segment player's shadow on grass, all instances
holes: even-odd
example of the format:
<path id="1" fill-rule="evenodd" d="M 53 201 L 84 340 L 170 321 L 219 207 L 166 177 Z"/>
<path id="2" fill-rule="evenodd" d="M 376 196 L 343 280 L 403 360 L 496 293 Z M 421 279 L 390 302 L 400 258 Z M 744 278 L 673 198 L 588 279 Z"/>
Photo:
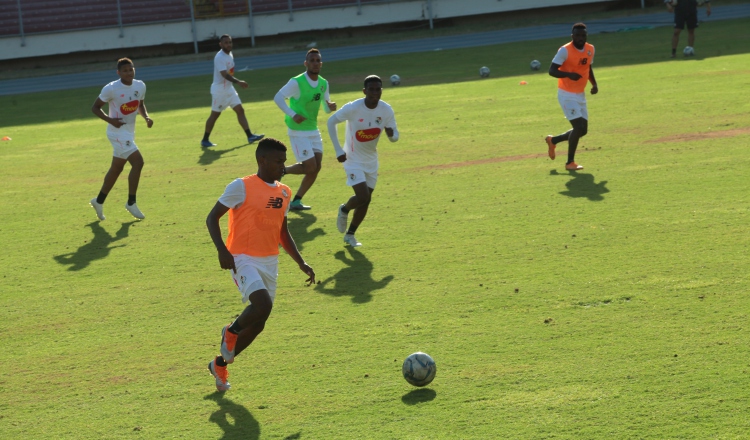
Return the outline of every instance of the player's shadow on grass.
<path id="1" fill-rule="evenodd" d="M 304 244 L 311 241 L 320 236 L 326 235 L 326 232 L 321 228 L 310 229 L 317 220 L 316 216 L 302 211 L 295 211 L 288 216 L 288 221 L 287 226 L 300 252 L 304 249 Z"/>
<path id="2" fill-rule="evenodd" d="M 592 174 L 570 171 L 569 174 L 560 174 L 555 170 L 551 170 L 550 175 L 564 176 L 571 175 L 574 177 L 566 183 L 567 190 L 559 193 L 572 198 L 587 198 L 591 201 L 600 201 L 604 199 L 603 194 L 610 192 L 606 187 L 607 181 L 602 181 L 596 183 Z"/>
<path id="3" fill-rule="evenodd" d="M 249 411 L 245 407 L 225 398 L 224 393 L 219 392 L 215 392 L 204 397 L 204 400 L 214 400 L 220 407 L 209 416 L 209 421 L 217 424 L 224 432 L 220 440 L 248 440 L 259 439 L 261 430 L 258 422 Z"/>
<path id="4" fill-rule="evenodd" d="M 94 236 L 90 241 L 78 248 L 75 252 L 59 255 L 53 257 L 59 264 L 66 265 L 70 265 L 67 271 L 78 271 L 84 269 L 93 261 L 106 258 L 109 254 L 110 250 L 119 247 L 125 246 L 125 244 L 110 246 L 114 242 L 124 239 L 128 236 L 130 226 L 137 221 L 123 223 L 114 236 L 101 227 L 100 222 L 96 221 L 84 226 L 91 228 Z"/>
<path id="5" fill-rule="evenodd" d="M 198 160 L 198 164 L 203 165 L 209 165 L 218 160 L 222 158 L 225 154 L 249 145 L 248 143 L 244 145 L 240 145 L 232 148 L 226 149 L 217 149 L 214 147 L 210 147 L 208 148 L 202 147 L 202 153 Z"/>
<path id="6" fill-rule="evenodd" d="M 372 292 L 386 287 L 395 276 L 389 275 L 378 281 L 372 279 L 373 264 L 360 252 L 356 248 L 346 247 L 351 258 L 347 258 L 346 252 L 343 250 L 336 252 L 335 258 L 348 265 L 336 274 L 322 281 L 315 286 L 315 290 L 326 294 L 338 297 L 343 296 L 351 296 L 352 302 L 357 303 L 365 303 L 371 301 L 372 297 Z M 334 287 L 328 287 L 333 281 Z"/>
<path id="7" fill-rule="evenodd" d="M 401 398 L 402 402 L 408 405 L 414 405 L 420 403 L 428 402 L 433 400 L 436 396 L 436 392 L 434 390 L 426 388 L 421 388 L 412 391 L 406 394 Z"/>

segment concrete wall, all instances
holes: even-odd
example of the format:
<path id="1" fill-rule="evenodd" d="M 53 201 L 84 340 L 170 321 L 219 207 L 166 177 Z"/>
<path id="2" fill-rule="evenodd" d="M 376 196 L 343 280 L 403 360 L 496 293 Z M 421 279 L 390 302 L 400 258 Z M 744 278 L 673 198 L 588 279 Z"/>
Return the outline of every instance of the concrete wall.
<path id="1" fill-rule="evenodd" d="M 27 35 L 23 42 L 21 37 L 0 37 L 0 60 L 34 57 L 83 51 L 91 51 L 194 42 L 191 21 L 168 23 L 128 26 L 124 28 L 122 38 L 118 27 L 47 34 Z M 288 12 L 257 15 L 253 16 L 254 36 L 263 36 L 311 30 L 366 26 L 406 21 L 429 20 L 429 0 L 405 0 L 378 4 L 363 5 L 360 10 L 355 6 L 296 11 L 291 16 Z M 432 17 L 436 19 L 576 4 L 597 3 L 603 0 L 431 0 Z M 197 41 L 209 40 L 227 32 L 237 38 L 251 37 L 250 16 L 236 16 L 227 18 L 196 20 L 196 33 Z"/>

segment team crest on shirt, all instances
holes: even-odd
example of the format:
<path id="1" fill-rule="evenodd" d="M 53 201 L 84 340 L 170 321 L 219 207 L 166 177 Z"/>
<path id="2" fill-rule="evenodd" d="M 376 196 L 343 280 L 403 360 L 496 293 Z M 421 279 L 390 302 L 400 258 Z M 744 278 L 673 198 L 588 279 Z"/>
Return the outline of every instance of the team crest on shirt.
<path id="1" fill-rule="evenodd" d="M 588 50 L 587 53 L 588 56 L 591 56 L 592 54 L 591 50 Z"/>
<path id="2" fill-rule="evenodd" d="M 138 91 L 134 91 L 134 96 L 138 97 L 139 96 L 139 92 Z"/>
<path id="3" fill-rule="evenodd" d="M 378 116 L 375 121 L 377 125 L 380 125 L 382 121 L 382 118 Z"/>
<path id="4" fill-rule="evenodd" d="M 287 189 L 282 189 L 282 194 L 284 198 L 289 198 L 289 195 L 287 191 L 285 190 Z"/>
<path id="5" fill-rule="evenodd" d="M 126 146 L 130 146 L 130 141 L 128 140 L 126 140 L 125 143 Z"/>
<path id="6" fill-rule="evenodd" d="M 351 173 L 353 174 L 350 174 L 350 178 L 351 180 L 355 180 L 356 177 L 355 174 Z"/>
<path id="7" fill-rule="evenodd" d="M 303 156 L 307 155 L 308 151 L 308 149 L 307 151 L 306 149 L 302 151 Z"/>

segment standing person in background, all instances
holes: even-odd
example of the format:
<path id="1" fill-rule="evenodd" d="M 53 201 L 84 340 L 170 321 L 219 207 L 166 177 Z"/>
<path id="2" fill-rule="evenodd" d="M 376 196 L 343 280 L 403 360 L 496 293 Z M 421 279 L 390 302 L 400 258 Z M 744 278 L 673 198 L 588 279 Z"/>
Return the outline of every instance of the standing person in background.
<path id="1" fill-rule="evenodd" d="M 307 52 L 304 64 L 307 71 L 293 78 L 275 95 L 274 102 L 286 115 L 285 120 L 288 130 L 291 147 L 297 163 L 285 168 L 285 174 L 304 174 L 300 187 L 291 205 L 291 210 L 308 210 L 312 207 L 302 204 L 302 198 L 314 183 L 321 168 L 323 155 L 322 140 L 317 123 L 318 113 L 322 103 L 325 102 L 324 110 L 327 114 L 336 110 L 336 103 L 330 101 L 329 83 L 319 74 L 322 67 L 322 59 L 319 49 L 313 48 Z M 289 98 L 289 106 L 285 103 Z"/>
<path id="2" fill-rule="evenodd" d="M 239 96 L 234 88 L 233 84 L 238 84 L 243 88 L 248 88 L 247 83 L 234 77 L 234 60 L 232 52 L 233 44 L 231 36 L 225 34 L 221 36 L 219 44 L 221 49 L 214 58 L 214 79 L 211 86 L 212 104 L 211 113 L 205 124 L 204 136 L 201 142 L 201 147 L 212 147 L 216 145 L 208 140 L 218 118 L 226 108 L 232 108 L 236 113 L 238 122 L 244 131 L 249 145 L 263 138 L 264 134 L 253 134 L 250 129 Z"/>
<path id="3" fill-rule="evenodd" d="M 117 73 L 120 79 L 107 84 L 102 90 L 91 109 L 96 116 L 108 123 L 107 130 L 107 137 L 113 147 L 113 156 L 110 168 L 105 176 L 99 195 L 91 200 L 90 204 L 95 210 L 99 220 L 105 220 L 103 205 L 107 196 L 115 184 L 126 163 L 131 163 L 131 170 L 128 177 L 129 192 L 128 200 L 124 208 L 138 219 L 146 218 L 136 204 L 136 195 L 144 162 L 143 158 L 135 143 L 134 135 L 135 131 L 136 114 L 140 114 L 146 121 L 148 129 L 152 127 L 153 121 L 149 116 L 144 102 L 146 91 L 146 86 L 144 82 L 134 79 L 135 71 L 133 62 L 128 58 L 121 58 L 117 64 Z M 103 112 L 101 107 L 108 105 L 108 115 Z"/>
<path id="4" fill-rule="evenodd" d="M 705 3 L 707 16 L 711 16 L 711 8 L 710 1 L 686 0 L 681 0 L 677 1 L 671 0 L 663 0 L 669 13 L 674 13 L 674 30 L 672 38 L 672 45 L 671 58 L 675 58 L 680 35 L 682 30 L 687 26 L 688 32 L 688 47 L 692 49 L 694 45 L 695 35 L 695 30 L 698 26 L 698 5 Z M 690 50 L 686 52 L 686 56 L 690 56 L 694 55 L 694 51 Z"/>
<path id="5" fill-rule="evenodd" d="M 560 48 L 552 61 L 548 74 L 558 79 L 558 100 L 566 117 L 572 126 L 571 130 L 557 136 L 547 135 L 546 140 L 549 158 L 554 160 L 556 156 L 556 144 L 562 141 L 568 141 L 568 159 L 564 169 L 571 171 L 582 170 L 583 166 L 578 165 L 575 161 L 575 155 L 579 139 L 587 134 L 588 126 L 588 115 L 585 91 L 586 85 L 590 81 L 592 85 L 590 93 L 593 95 L 598 93 L 598 88 L 592 67 L 595 51 L 594 46 L 587 42 L 587 32 L 586 25 L 582 23 L 575 23 L 572 29 L 572 41 Z"/>

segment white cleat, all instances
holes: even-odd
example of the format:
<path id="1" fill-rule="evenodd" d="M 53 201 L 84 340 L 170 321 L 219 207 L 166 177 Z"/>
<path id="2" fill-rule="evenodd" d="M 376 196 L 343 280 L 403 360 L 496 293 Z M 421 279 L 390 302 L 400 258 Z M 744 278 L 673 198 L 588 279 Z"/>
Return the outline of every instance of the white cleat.
<path id="1" fill-rule="evenodd" d="M 137 219 L 141 219 L 139 220 L 145 219 L 145 216 L 138 208 L 136 203 L 129 205 L 128 206 L 127 202 L 125 206 L 127 211 L 131 213 L 131 215 Z"/>
<path id="2" fill-rule="evenodd" d="M 345 243 L 353 247 L 357 247 L 362 246 L 362 243 L 361 243 L 357 240 L 353 234 L 345 234 L 343 239 Z"/>
<path id="3" fill-rule="evenodd" d="M 105 217 L 103 213 L 103 204 L 101 204 L 97 203 L 97 200 L 98 199 L 94 198 L 90 200 L 90 205 L 95 209 L 97 217 L 101 220 L 105 220 Z"/>
<path id="4" fill-rule="evenodd" d="M 348 213 L 344 213 L 342 210 L 345 206 L 343 203 L 338 210 L 337 223 L 337 227 L 340 233 L 345 233 L 346 231 L 348 220 Z"/>

